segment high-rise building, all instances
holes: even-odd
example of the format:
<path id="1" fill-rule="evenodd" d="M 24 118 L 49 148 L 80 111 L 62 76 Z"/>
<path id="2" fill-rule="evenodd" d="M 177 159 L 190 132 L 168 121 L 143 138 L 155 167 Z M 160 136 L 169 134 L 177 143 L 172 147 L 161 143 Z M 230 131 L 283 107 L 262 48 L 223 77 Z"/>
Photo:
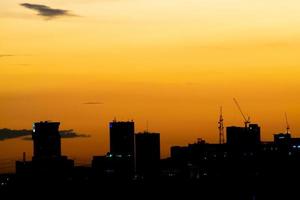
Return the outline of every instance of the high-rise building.
<path id="1" fill-rule="evenodd" d="M 110 152 L 108 152 L 106 156 L 93 156 L 92 167 L 96 174 L 102 176 L 101 178 L 106 178 L 108 177 L 116 179 L 130 179 L 133 177 L 134 169 L 134 121 L 117 121 L 115 120 L 109 123 L 110 135 Z"/>
<path id="2" fill-rule="evenodd" d="M 160 134 L 158 133 L 153 133 L 145 132 L 143 133 L 137 133 L 135 136 L 135 154 L 136 172 L 144 176 L 150 175 L 148 176 L 158 175 L 159 166 L 160 158 Z"/>
<path id="3" fill-rule="evenodd" d="M 110 128 L 110 153 L 117 156 L 122 157 L 132 157 L 133 159 L 134 151 L 134 122 L 132 121 L 122 122 L 124 121 L 117 121 L 115 120 L 109 124 Z"/>
<path id="4" fill-rule="evenodd" d="M 230 126 L 231 127 L 226 127 L 226 140 L 227 144 L 239 144 L 244 142 L 245 128 L 246 127 L 242 127 Z"/>
<path id="5" fill-rule="evenodd" d="M 59 127 L 60 123 L 58 122 L 50 122 L 44 121 L 46 122 L 38 122 L 34 123 L 32 133 L 32 137 L 34 145 L 34 157 L 35 159 L 44 158 L 49 158 L 60 157 L 61 155 L 61 137 L 59 133 Z"/>
<path id="6" fill-rule="evenodd" d="M 250 144 L 254 144 L 256 145 L 260 144 L 261 140 L 260 127 L 259 128 L 258 124 L 250 124 L 248 128 L 247 127 L 247 132 L 246 143 Z"/>
<path id="7" fill-rule="evenodd" d="M 36 177 L 43 179 L 43 178 L 63 177 L 67 176 L 68 174 L 72 172 L 74 165 L 74 161 L 69 159 L 65 156 L 61 156 L 61 137 L 59 131 L 60 122 L 49 122 L 47 121 L 43 122 L 38 122 L 34 123 L 32 132 L 32 136 L 34 149 L 32 161 L 25 161 L 25 155 L 23 161 L 16 161 L 16 174 L 28 174 L 37 175 Z"/>
<path id="8" fill-rule="evenodd" d="M 238 127 L 234 126 L 228 127 L 226 129 L 227 136 L 226 134 L 227 144 L 238 145 L 253 145 L 260 144 L 260 127 L 256 124 L 251 124 L 247 127 Z"/>

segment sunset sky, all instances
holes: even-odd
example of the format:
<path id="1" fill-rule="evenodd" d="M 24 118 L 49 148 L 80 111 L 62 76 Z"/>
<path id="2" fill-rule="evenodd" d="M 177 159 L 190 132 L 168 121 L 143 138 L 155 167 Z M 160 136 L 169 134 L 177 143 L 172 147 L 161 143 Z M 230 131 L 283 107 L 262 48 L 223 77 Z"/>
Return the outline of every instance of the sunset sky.
<path id="1" fill-rule="evenodd" d="M 250 116 L 253 123 L 258 123 L 262 128 L 262 140 L 271 140 L 274 133 L 286 131 L 284 113 L 287 113 L 293 136 L 300 136 L 300 0 L 55 0 L 0 0 L 0 128 L 19 129 L 30 129 L 34 121 L 50 120 L 61 122 L 61 129 L 73 129 L 80 133 L 92 135 L 88 138 L 64 139 L 62 149 L 64 154 L 80 162 L 89 163 L 93 155 L 105 154 L 109 149 L 109 134 L 108 124 L 115 116 L 117 120 L 135 120 L 136 132 L 144 131 L 148 120 L 149 131 L 161 132 L 161 157 L 168 157 L 170 145 L 185 145 L 193 142 L 200 137 L 211 143 L 218 142 L 217 122 L 219 115 L 219 107 L 223 105 L 224 125 L 243 125 L 243 120 L 232 98 L 237 98 L 245 114 Z M 32 151 L 32 142 L 20 139 L 0 140 L 0 160 L 13 160 L 21 158 L 22 152 L 27 152 L 30 158 Z"/>

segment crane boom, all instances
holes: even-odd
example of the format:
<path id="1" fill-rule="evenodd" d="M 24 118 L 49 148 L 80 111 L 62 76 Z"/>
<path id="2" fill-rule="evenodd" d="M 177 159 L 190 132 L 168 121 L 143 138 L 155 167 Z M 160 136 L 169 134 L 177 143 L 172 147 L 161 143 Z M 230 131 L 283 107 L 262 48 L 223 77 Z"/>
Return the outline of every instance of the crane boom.
<path id="1" fill-rule="evenodd" d="M 286 126 L 286 130 L 287 132 L 285 133 L 289 134 L 290 128 L 288 121 L 287 115 L 286 111 L 285 113 Z"/>
<path id="2" fill-rule="evenodd" d="M 238 102 L 234 97 L 233 99 L 242 116 L 244 120 L 245 126 L 246 127 L 248 127 L 248 125 L 250 122 L 250 117 L 247 118 L 249 119 L 247 119 L 242 111 L 242 110 Z"/>

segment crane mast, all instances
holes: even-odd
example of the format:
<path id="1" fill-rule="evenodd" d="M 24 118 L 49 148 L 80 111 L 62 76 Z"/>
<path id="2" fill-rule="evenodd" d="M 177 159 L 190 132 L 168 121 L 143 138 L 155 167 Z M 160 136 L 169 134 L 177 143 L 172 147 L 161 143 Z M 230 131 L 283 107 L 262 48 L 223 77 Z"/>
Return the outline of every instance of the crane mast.
<path id="1" fill-rule="evenodd" d="M 286 127 L 286 134 L 289 134 L 290 132 L 290 126 L 288 122 L 287 114 L 285 111 L 285 115 Z"/>

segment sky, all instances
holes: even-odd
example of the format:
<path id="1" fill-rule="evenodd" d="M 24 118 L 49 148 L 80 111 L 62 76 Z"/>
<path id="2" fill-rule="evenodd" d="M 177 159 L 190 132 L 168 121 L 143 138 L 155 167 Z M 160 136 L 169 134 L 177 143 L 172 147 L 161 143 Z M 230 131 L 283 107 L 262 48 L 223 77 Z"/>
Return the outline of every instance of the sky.
<path id="1" fill-rule="evenodd" d="M 300 137 L 300 25 L 300 1 L 293 0 L 138 0 L 0 0 L 0 6 L 0 128 L 19 129 L 30 129 L 35 121 L 53 120 L 61 122 L 61 130 L 73 129 L 77 132 L 92 136 L 72 139 L 63 139 L 62 148 L 63 154 L 75 159 L 77 163 L 89 163 L 93 155 L 102 155 L 109 151 L 109 134 L 108 123 L 115 118 L 119 120 L 134 120 L 136 133 L 147 129 L 161 134 L 161 156 L 167 157 L 171 145 L 184 145 L 195 142 L 200 137 L 211 143 L 218 142 L 218 122 L 220 106 L 223 106 L 224 126 L 243 125 L 243 119 L 232 99 L 236 97 L 245 114 L 250 116 L 253 123 L 257 123 L 262 127 L 262 140 L 272 140 L 273 134 L 285 131 L 286 124 L 284 115 L 286 111 L 293 136 Z M 22 152 L 26 152 L 29 160 L 32 153 L 32 144 L 29 140 L 15 139 L 0 141 L 0 162 L 11 162 L 22 157 Z"/>

